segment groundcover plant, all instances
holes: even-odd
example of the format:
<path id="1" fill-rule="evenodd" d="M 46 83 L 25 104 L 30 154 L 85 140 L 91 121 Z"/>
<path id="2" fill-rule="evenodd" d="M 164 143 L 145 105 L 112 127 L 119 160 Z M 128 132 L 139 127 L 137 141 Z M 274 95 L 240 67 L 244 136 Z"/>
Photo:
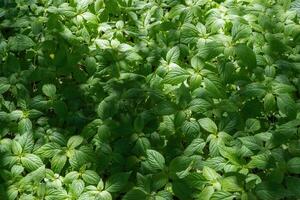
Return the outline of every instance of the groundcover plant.
<path id="1" fill-rule="evenodd" d="M 0 5 L 0 109 L 1 199 L 16 200 L 110 200 L 114 199 L 131 200 L 255 200 L 300 199 L 300 40 L 300 1 L 284 0 L 1 0 Z"/>

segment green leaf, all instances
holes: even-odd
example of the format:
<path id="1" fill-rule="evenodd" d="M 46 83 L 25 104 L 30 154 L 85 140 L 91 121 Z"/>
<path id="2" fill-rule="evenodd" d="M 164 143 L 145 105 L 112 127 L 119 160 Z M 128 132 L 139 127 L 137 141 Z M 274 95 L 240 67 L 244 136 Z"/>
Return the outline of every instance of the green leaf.
<path id="1" fill-rule="evenodd" d="M 278 200 L 284 198 L 285 194 L 286 194 L 286 190 L 284 188 L 281 184 L 272 183 L 268 182 L 263 182 L 259 184 L 255 187 L 255 192 L 259 199 L 268 200 Z"/>
<path id="2" fill-rule="evenodd" d="M 11 112 L 10 115 L 11 120 L 17 120 L 23 117 L 24 117 L 24 115 L 22 111 L 20 110 L 15 110 Z"/>
<path id="3" fill-rule="evenodd" d="M 206 78 L 204 78 L 204 80 L 205 88 L 211 97 L 216 98 L 222 98 L 224 96 L 221 91 L 214 82 Z"/>
<path id="4" fill-rule="evenodd" d="M 168 61 L 168 64 L 177 62 L 178 59 L 180 55 L 180 51 L 179 47 L 176 46 L 172 48 L 167 52 L 166 59 L 167 63 Z"/>
<path id="5" fill-rule="evenodd" d="M 18 162 L 19 158 L 18 156 L 6 156 L 4 157 L 3 158 L 3 164 L 4 166 L 9 165 L 7 166 L 12 166 L 16 164 Z"/>
<path id="6" fill-rule="evenodd" d="M 191 158 L 184 156 L 177 156 L 179 157 L 175 157 L 170 163 L 169 168 L 169 172 L 170 174 L 174 179 L 178 177 L 179 178 L 183 178 L 188 175 L 188 173 L 185 173 L 189 171 L 189 167 L 192 162 Z"/>
<path id="7" fill-rule="evenodd" d="M 144 137 L 142 138 L 138 138 L 132 150 L 136 153 L 144 155 L 142 154 L 145 154 L 147 149 L 151 147 L 151 145 L 148 139 Z"/>
<path id="8" fill-rule="evenodd" d="M 270 112 L 275 110 L 276 106 L 276 101 L 274 95 L 270 93 L 268 93 L 264 98 L 264 108 L 266 112 Z"/>
<path id="9" fill-rule="evenodd" d="M 291 85 L 280 83 L 279 83 L 276 82 L 272 84 L 272 88 L 275 94 L 279 95 L 285 93 L 291 93 L 296 91 L 296 90 L 293 85 Z"/>
<path id="10" fill-rule="evenodd" d="M 18 124 L 18 128 L 20 133 L 24 133 L 29 132 L 32 130 L 32 123 L 30 119 L 29 118 L 25 118 L 21 120 L 20 120 Z"/>
<path id="11" fill-rule="evenodd" d="M 174 192 L 175 196 L 182 200 L 187 200 L 191 199 L 192 189 L 189 187 L 188 186 L 185 182 L 181 181 L 174 181 L 172 184 L 172 191 Z"/>
<path id="12" fill-rule="evenodd" d="M 203 169 L 203 175 L 206 179 L 210 181 L 215 180 L 216 180 L 221 177 L 215 170 L 206 166 L 204 166 Z"/>
<path id="13" fill-rule="evenodd" d="M 95 199 L 95 194 L 91 191 L 86 192 L 82 193 L 78 199 L 79 200 L 84 200 Z"/>
<path id="14" fill-rule="evenodd" d="M 28 118 L 31 118 L 29 119 L 33 118 L 37 118 L 43 115 L 43 113 L 42 112 L 35 109 L 32 109 L 28 111 Z"/>
<path id="15" fill-rule="evenodd" d="M 191 62 L 191 66 L 195 69 L 201 69 L 202 68 L 204 64 L 202 60 L 197 56 L 193 56 L 195 57 L 192 57 Z"/>
<path id="16" fill-rule="evenodd" d="M 90 153 L 90 149 L 86 146 L 82 146 L 81 148 L 77 150 L 78 149 L 73 149 L 73 151 L 71 151 L 71 154 L 69 158 L 69 162 L 73 168 L 78 168 L 84 164 L 90 161 L 91 157 Z"/>
<path id="17" fill-rule="evenodd" d="M 73 182 L 75 180 L 79 178 L 79 173 L 75 171 L 71 171 L 73 172 L 68 172 L 70 173 L 66 174 L 63 180 L 64 183 L 69 184 Z M 85 182 L 87 182 L 86 180 Z"/>
<path id="18" fill-rule="evenodd" d="M 197 56 L 198 56 L 205 60 L 209 60 L 216 57 L 221 54 L 224 50 L 224 47 L 222 43 L 214 41 L 210 42 L 208 42 L 198 50 Z"/>
<path id="19" fill-rule="evenodd" d="M 291 95 L 285 94 L 280 94 L 282 95 L 278 95 L 277 100 L 277 105 L 280 112 L 285 115 L 289 117 L 294 117 L 296 114 L 296 105 L 294 101 L 290 96 Z"/>
<path id="20" fill-rule="evenodd" d="M 247 25 L 236 22 L 233 24 L 232 31 L 232 37 L 233 41 L 236 41 L 240 39 L 246 38 L 250 36 L 252 32 L 250 27 Z"/>
<path id="21" fill-rule="evenodd" d="M 42 157 L 46 158 L 50 158 L 52 157 L 60 151 L 60 146 L 58 144 L 54 143 L 49 143 L 45 144 L 35 151 L 35 154 L 37 154 L 41 156 Z"/>
<path id="22" fill-rule="evenodd" d="M 101 178 L 100 177 L 97 172 L 90 170 L 86 170 L 82 175 L 83 180 L 88 184 L 97 185 L 99 182 Z"/>
<path id="23" fill-rule="evenodd" d="M 184 179 L 188 185 L 192 188 L 193 188 L 197 189 L 202 190 L 203 186 L 205 186 L 206 185 L 208 181 L 205 179 L 203 175 L 197 172 L 191 172 L 185 177 L 184 178 Z"/>
<path id="24" fill-rule="evenodd" d="M 28 173 L 24 179 L 27 179 L 29 181 L 33 181 L 37 183 L 40 183 L 46 176 L 46 170 L 45 165 L 43 165 L 37 169 L 36 170 L 29 173 Z"/>
<path id="25" fill-rule="evenodd" d="M 112 197 L 110 193 L 106 191 L 103 191 L 101 192 L 96 195 L 96 199 L 103 200 L 112 200 Z"/>
<path id="26" fill-rule="evenodd" d="M 223 178 L 221 183 L 222 189 L 223 190 L 229 192 L 243 191 L 243 189 L 240 184 L 241 184 L 237 178 L 236 176 L 231 176 Z"/>
<path id="27" fill-rule="evenodd" d="M 163 156 L 158 152 L 154 150 L 147 150 L 146 155 L 147 153 L 147 158 L 146 163 L 149 168 L 149 170 L 154 171 L 159 170 L 163 170 L 165 165 L 165 160 Z"/>
<path id="28" fill-rule="evenodd" d="M 99 190 L 103 190 L 104 188 L 104 183 L 100 177 L 100 180 L 97 185 L 97 189 Z"/>
<path id="29" fill-rule="evenodd" d="M 286 182 L 288 191 L 292 193 L 295 196 L 299 196 L 300 194 L 300 178 L 296 177 L 286 177 Z"/>
<path id="30" fill-rule="evenodd" d="M 228 192 L 222 191 L 218 191 L 214 192 L 210 199 L 211 200 L 233 200 L 236 196 Z"/>
<path id="31" fill-rule="evenodd" d="M 290 6 L 290 9 L 296 11 L 298 14 L 299 16 L 300 12 L 300 1 L 298 0 L 296 0 L 292 2 Z"/>
<path id="32" fill-rule="evenodd" d="M 211 197 L 214 192 L 214 190 L 213 186 L 206 186 L 201 192 L 199 195 L 197 195 L 198 200 L 210 200 Z"/>
<path id="33" fill-rule="evenodd" d="M 266 169 L 270 167 L 274 166 L 274 158 L 267 152 L 259 154 L 258 154 L 251 157 L 251 161 L 248 163 L 248 167 L 251 168 Z"/>
<path id="34" fill-rule="evenodd" d="M 165 191 L 159 191 L 155 197 L 156 200 L 172 200 L 172 196 L 171 192 Z"/>
<path id="35" fill-rule="evenodd" d="M 159 103 L 154 109 L 155 114 L 160 115 L 169 115 L 173 114 L 177 111 L 176 109 L 176 105 L 174 103 L 166 101 L 163 101 Z"/>
<path id="36" fill-rule="evenodd" d="M 11 144 L 11 149 L 13 154 L 16 155 L 20 155 L 21 154 L 23 150 L 22 147 L 19 142 L 13 140 Z"/>
<path id="37" fill-rule="evenodd" d="M 70 149 L 73 149 L 79 146 L 83 141 L 83 137 L 77 135 L 75 136 L 70 137 L 67 143 L 67 147 Z"/>
<path id="38" fill-rule="evenodd" d="M 87 9 L 88 6 L 92 3 L 94 2 L 91 0 L 76 0 L 77 5 L 77 9 L 79 10 L 83 10 Z"/>
<path id="39" fill-rule="evenodd" d="M 34 46 L 35 44 L 32 39 L 25 35 L 19 35 L 21 34 L 9 38 L 8 43 L 9 46 L 12 51 L 23 51 L 30 48 Z"/>
<path id="40" fill-rule="evenodd" d="M 97 112 L 100 118 L 104 120 L 109 117 L 113 115 L 116 111 L 116 97 L 113 95 L 107 97 L 98 105 Z"/>
<path id="41" fill-rule="evenodd" d="M 100 39 L 96 39 L 95 42 L 97 46 L 101 49 L 105 49 L 110 48 L 110 44 L 108 40 Z"/>
<path id="42" fill-rule="evenodd" d="M 14 165 L 11 169 L 11 173 L 14 175 L 20 175 L 23 171 L 24 173 L 24 167 L 23 167 L 19 165 Z"/>
<path id="43" fill-rule="evenodd" d="M 134 123 L 134 129 L 137 131 L 142 131 L 144 127 L 144 118 L 143 120 L 142 116 L 139 116 L 135 118 Z"/>
<path id="44" fill-rule="evenodd" d="M 32 22 L 31 26 L 32 28 L 32 32 L 34 35 L 38 35 L 42 30 L 43 26 L 42 27 L 43 24 L 38 20 L 36 20 Z"/>
<path id="45" fill-rule="evenodd" d="M 19 143 L 20 143 L 22 147 L 24 152 L 32 152 L 32 151 L 34 148 L 34 143 L 33 134 L 31 132 L 27 132 L 20 136 Z"/>
<path id="46" fill-rule="evenodd" d="M 107 191 L 112 193 L 116 192 L 120 192 L 126 185 L 128 181 L 129 177 L 131 173 L 129 172 L 125 172 L 127 173 L 117 173 L 110 177 L 107 181 L 105 185 L 106 192 Z"/>
<path id="47" fill-rule="evenodd" d="M 192 43 L 197 42 L 197 41 L 199 38 L 199 33 L 197 29 L 193 24 L 186 23 L 182 25 L 182 30 L 181 28 L 180 34 L 182 42 L 187 43 Z"/>
<path id="48" fill-rule="evenodd" d="M 228 147 L 222 144 L 219 144 L 218 148 L 221 155 L 229 160 L 232 164 L 237 165 L 242 165 L 244 164 L 244 160 L 241 157 L 241 155 L 243 155 L 242 149 L 233 147 Z"/>
<path id="49" fill-rule="evenodd" d="M 85 126 L 82 130 L 80 135 L 85 138 L 88 139 L 94 136 L 94 134 L 95 136 L 99 127 L 102 123 L 102 120 L 98 119 L 96 119 L 91 122 L 85 125 Z"/>
<path id="50" fill-rule="evenodd" d="M 25 154 L 25 156 L 23 157 L 21 157 L 21 162 L 22 164 L 25 168 L 26 169 L 30 171 L 33 171 L 37 169 L 43 165 L 43 163 L 41 159 L 37 156 L 33 154 Z"/>
<path id="51" fill-rule="evenodd" d="M 214 33 L 216 33 L 222 29 L 224 28 L 225 24 L 225 20 L 221 18 L 216 17 L 212 15 L 212 17 L 208 18 L 207 21 L 208 22 L 210 26 L 210 30 Z"/>
<path id="52" fill-rule="evenodd" d="M 300 157 L 295 157 L 291 159 L 287 162 L 287 168 L 290 173 L 296 174 L 300 174 Z"/>
<path id="53" fill-rule="evenodd" d="M 12 186 L 8 188 L 7 193 L 7 197 L 4 198 L 8 198 L 10 200 L 15 200 L 17 198 L 19 191 L 18 193 L 18 189 L 16 186 Z"/>
<path id="54" fill-rule="evenodd" d="M 62 188 L 50 188 L 47 192 L 47 194 L 46 199 L 49 200 L 63 200 L 67 198 L 69 198 L 69 196 L 66 191 L 67 190 L 65 190 Z"/>
<path id="55" fill-rule="evenodd" d="M 0 83 L 0 95 L 3 94 L 9 90 L 11 86 L 9 85 L 11 84 Z"/>
<path id="56" fill-rule="evenodd" d="M 241 140 L 244 146 L 245 145 L 248 149 L 253 150 L 261 150 L 263 147 L 262 139 L 261 141 L 258 137 L 252 136 L 247 136 L 245 137 L 239 137 L 239 140 Z"/>
<path id="57" fill-rule="evenodd" d="M 258 131 L 261 127 L 260 125 L 260 121 L 256 119 L 247 119 L 246 121 L 246 125 L 245 130 L 249 132 L 254 132 Z"/>
<path id="58" fill-rule="evenodd" d="M 152 190 L 157 190 L 161 189 L 168 183 L 169 179 L 167 174 L 163 172 L 159 173 L 158 173 L 152 176 L 152 186 L 151 184 Z"/>
<path id="59" fill-rule="evenodd" d="M 134 188 L 132 189 L 128 192 L 126 193 L 122 199 L 123 200 L 132 200 L 143 199 L 147 199 L 147 195 L 145 191 L 144 191 L 140 188 Z"/>
<path id="60" fill-rule="evenodd" d="M 89 23 L 93 24 L 97 24 L 97 16 L 90 12 L 85 12 L 80 15 Z M 86 29 L 82 29 L 82 31 L 86 31 L 87 35 L 88 33 Z M 88 41 L 90 40 L 88 35 L 87 41 Z M 82 35 L 85 34 L 84 32 Z"/>
<path id="61" fill-rule="evenodd" d="M 256 82 L 248 84 L 242 92 L 245 96 L 250 98 L 251 97 L 255 97 L 262 98 L 266 93 L 266 86 L 260 83 L 257 83 Z"/>
<path id="62" fill-rule="evenodd" d="M 222 143 L 222 140 L 218 138 L 217 139 L 215 135 L 209 135 L 211 136 L 215 136 L 211 138 L 209 142 L 209 152 L 210 156 L 213 156 L 214 157 L 219 155 L 220 154 L 219 151 L 219 145 L 223 144 Z"/>
<path id="63" fill-rule="evenodd" d="M 192 120 L 190 121 L 184 121 L 182 126 L 182 130 L 184 134 L 185 134 L 189 137 L 193 137 L 199 134 L 200 130 L 200 127 L 197 121 L 196 120 Z"/>
<path id="64" fill-rule="evenodd" d="M 169 71 L 166 75 L 163 80 L 164 83 L 174 85 L 184 82 L 190 75 L 187 71 L 177 65 L 173 63 L 172 63 L 170 67 Z"/>
<path id="65" fill-rule="evenodd" d="M 188 145 L 184 151 L 184 153 L 186 156 L 190 156 L 198 153 L 202 153 L 202 151 L 206 145 L 206 143 L 203 139 L 199 138 L 194 139 L 189 145 Z"/>
<path id="66" fill-rule="evenodd" d="M 218 157 L 214 157 L 207 159 L 208 160 L 204 161 L 204 165 L 214 169 L 215 170 L 219 171 L 223 169 L 228 161 L 223 158 L 224 157 L 216 156 Z"/>
<path id="67" fill-rule="evenodd" d="M 85 60 L 85 62 L 87 69 L 88 74 L 92 75 L 96 71 L 98 66 L 97 67 L 97 62 L 95 58 L 93 57 L 87 57 Z"/>
<path id="68" fill-rule="evenodd" d="M 238 58 L 239 59 L 240 59 L 243 64 L 249 68 L 252 69 L 256 67 L 256 56 L 252 49 L 247 46 L 248 45 L 243 44 L 239 44 L 235 46 L 235 52 Z"/>
<path id="69" fill-rule="evenodd" d="M 52 84 L 45 84 L 47 85 L 43 85 L 42 90 L 45 95 L 51 98 L 54 98 L 56 94 L 56 86 Z"/>
<path id="70" fill-rule="evenodd" d="M 211 119 L 207 118 L 201 118 L 203 119 L 199 119 L 198 121 L 201 127 L 205 130 L 211 133 L 212 133 L 216 134 L 218 130 L 216 125 Z"/>
<path id="71" fill-rule="evenodd" d="M 83 181 L 79 179 L 80 180 L 74 180 L 71 185 L 70 189 L 72 192 L 74 194 L 78 197 L 84 190 L 85 186 L 84 181 Z"/>
<path id="72" fill-rule="evenodd" d="M 66 155 L 56 154 L 58 155 L 53 156 L 51 160 L 51 168 L 54 172 L 59 173 L 60 173 L 64 166 L 65 166 L 67 159 Z"/>
<path id="73" fill-rule="evenodd" d="M 211 108 L 211 106 L 210 102 L 207 101 L 203 99 L 197 98 L 195 99 L 194 99 L 190 102 L 189 107 L 190 110 L 197 113 L 205 112 Z"/>

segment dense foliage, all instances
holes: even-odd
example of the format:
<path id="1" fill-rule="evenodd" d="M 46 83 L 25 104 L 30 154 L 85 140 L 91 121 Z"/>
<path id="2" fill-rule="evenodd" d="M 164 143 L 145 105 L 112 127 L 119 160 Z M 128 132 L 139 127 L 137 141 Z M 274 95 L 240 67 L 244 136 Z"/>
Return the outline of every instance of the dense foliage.
<path id="1" fill-rule="evenodd" d="M 0 5 L 0 129 L 1 178 L 6 188 L 8 200 L 109 200 L 113 199 L 134 200 L 229 200 L 233 199 L 254 200 L 298 199 L 300 195 L 300 90 L 300 1 L 284 0 L 1 0 Z"/>

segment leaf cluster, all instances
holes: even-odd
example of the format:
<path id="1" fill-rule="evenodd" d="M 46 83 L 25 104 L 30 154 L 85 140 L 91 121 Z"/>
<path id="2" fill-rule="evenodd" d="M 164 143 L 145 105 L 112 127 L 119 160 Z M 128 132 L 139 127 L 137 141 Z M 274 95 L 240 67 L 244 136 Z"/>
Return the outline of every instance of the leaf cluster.
<path id="1" fill-rule="evenodd" d="M 131 200 L 193 200 L 256 200 L 297 199 L 300 195 L 300 39 L 300 0 L 82 0 L 6 0 L 0 2 L 0 177 L 7 190 L 7 200 L 110 200 L 114 199 Z"/>

